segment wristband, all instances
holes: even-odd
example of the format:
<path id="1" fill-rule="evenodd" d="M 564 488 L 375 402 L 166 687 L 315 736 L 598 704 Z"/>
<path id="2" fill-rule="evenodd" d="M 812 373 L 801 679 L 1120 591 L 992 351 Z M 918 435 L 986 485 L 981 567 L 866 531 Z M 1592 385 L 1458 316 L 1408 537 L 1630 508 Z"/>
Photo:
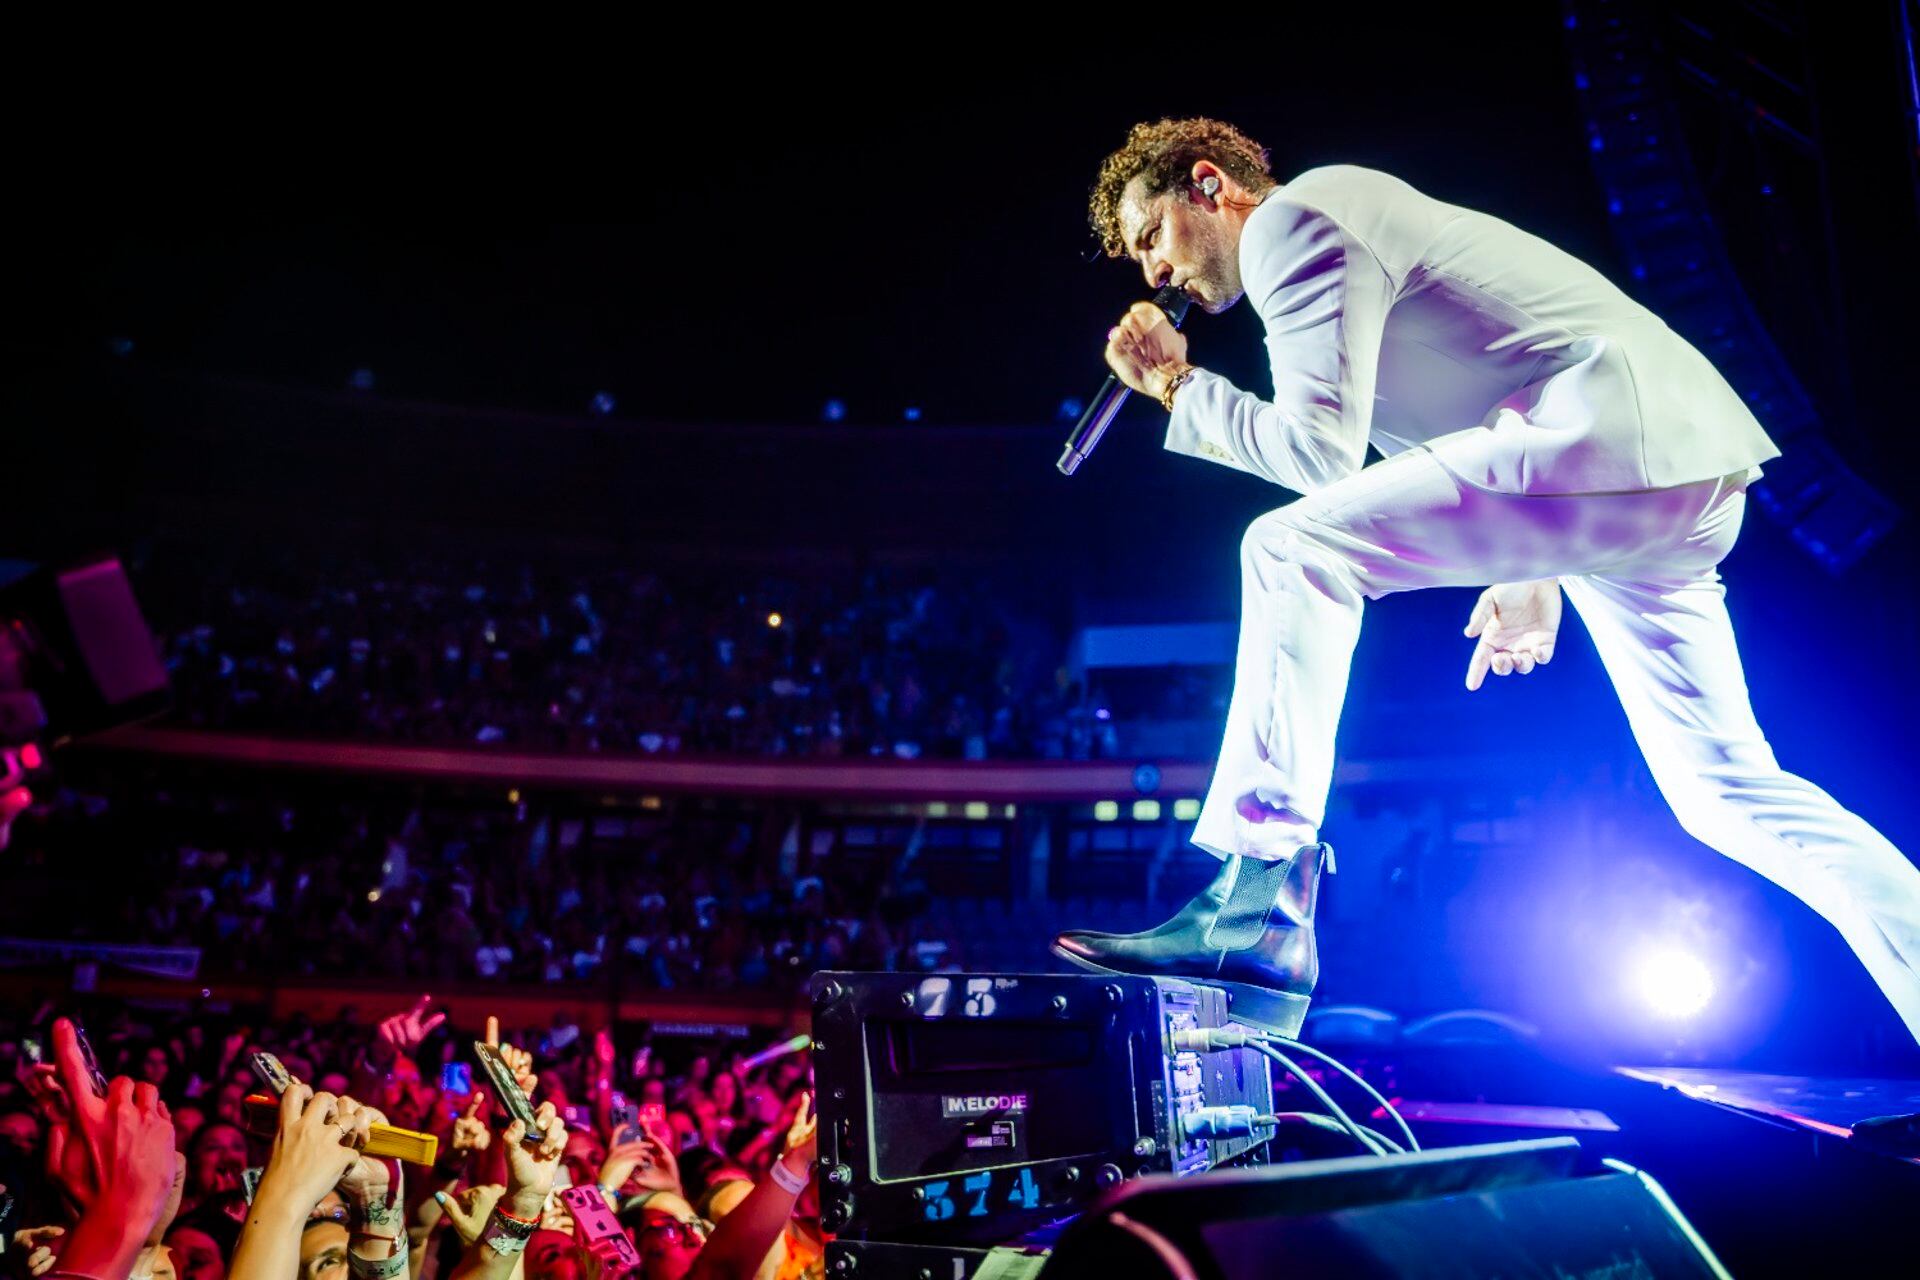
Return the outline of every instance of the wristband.
<path id="1" fill-rule="evenodd" d="M 349 1267 L 353 1274 L 363 1280 L 391 1280 L 407 1270 L 409 1260 L 405 1236 L 399 1238 L 399 1247 L 393 1255 L 385 1259 L 371 1260 L 361 1258 L 350 1250 L 348 1254 Z"/>
<path id="2" fill-rule="evenodd" d="M 531 1227 L 537 1226 L 540 1219 L 536 1217 L 532 1218 L 523 1218 L 497 1206 L 491 1212 L 512 1223 L 524 1225 Z"/>
<path id="3" fill-rule="evenodd" d="M 496 1208 L 490 1215 L 479 1239 L 503 1258 L 523 1252 L 529 1238 L 537 1226 L 537 1222 L 531 1222 L 513 1217 Z"/>
<path id="4" fill-rule="evenodd" d="M 776 1160 L 770 1168 L 770 1176 L 779 1187 L 791 1194 L 798 1195 L 806 1188 L 810 1180 L 808 1176 L 791 1174 L 785 1167 L 782 1160 Z"/>

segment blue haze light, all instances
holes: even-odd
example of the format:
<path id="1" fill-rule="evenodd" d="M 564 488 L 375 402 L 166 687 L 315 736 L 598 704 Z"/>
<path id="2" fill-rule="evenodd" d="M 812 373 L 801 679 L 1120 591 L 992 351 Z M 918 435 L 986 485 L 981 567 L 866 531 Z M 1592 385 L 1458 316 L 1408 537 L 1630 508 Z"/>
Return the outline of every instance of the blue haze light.
<path id="1" fill-rule="evenodd" d="M 904 417 L 907 422 L 916 422 L 920 420 L 922 416 L 922 410 L 917 406 L 908 406 L 904 412 Z"/>
<path id="2" fill-rule="evenodd" d="M 1655 1015 L 1670 1020 L 1684 1020 L 1701 1013 L 1713 998 L 1716 986 L 1712 972 L 1698 957 L 1673 947 L 1648 952 L 1639 959 L 1634 977 L 1640 996 Z"/>
<path id="3" fill-rule="evenodd" d="M 348 382 L 351 389 L 361 391 L 370 391 L 374 388 L 375 382 L 373 370 L 366 368 L 357 368 L 350 374 Z"/>
<path id="4" fill-rule="evenodd" d="M 1073 421 L 1078 419 L 1084 411 L 1084 406 L 1081 400 L 1074 398 L 1068 398 L 1061 401 L 1057 413 L 1058 418 L 1062 421 Z"/>

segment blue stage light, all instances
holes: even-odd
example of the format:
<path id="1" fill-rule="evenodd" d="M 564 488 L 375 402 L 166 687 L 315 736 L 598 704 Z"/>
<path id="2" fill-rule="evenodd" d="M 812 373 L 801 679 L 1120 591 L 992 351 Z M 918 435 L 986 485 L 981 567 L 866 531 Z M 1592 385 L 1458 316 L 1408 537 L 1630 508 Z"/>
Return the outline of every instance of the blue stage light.
<path id="1" fill-rule="evenodd" d="M 907 422 L 916 422 L 920 420 L 922 415 L 921 409 L 916 406 L 909 406 L 904 411 L 904 417 Z"/>
<path id="2" fill-rule="evenodd" d="M 1681 1020 L 1697 1016 L 1711 1001 L 1715 991 L 1713 974 L 1704 962 L 1694 955 L 1676 948 L 1665 947 L 1650 950 L 1640 956 L 1634 966 L 1633 981 L 1640 997 L 1654 1014 L 1664 1019 Z"/>
<path id="3" fill-rule="evenodd" d="M 1082 401 L 1076 398 L 1068 398 L 1061 401 L 1057 411 L 1057 416 L 1062 422 L 1077 421 L 1084 411 L 1084 406 Z"/>
<path id="4" fill-rule="evenodd" d="M 844 402 L 838 399 L 831 399 L 825 403 L 822 413 L 823 420 L 830 422 L 839 422 L 845 419 L 847 412 L 847 408 Z"/>
<path id="5" fill-rule="evenodd" d="M 348 380 L 348 384 L 351 389 L 362 391 L 371 391 L 375 385 L 374 372 L 368 368 L 359 368 L 352 371 Z"/>
<path id="6" fill-rule="evenodd" d="M 614 396 L 604 391 L 595 394 L 591 402 L 592 409 L 596 414 L 607 415 L 614 411 L 616 404 Z"/>

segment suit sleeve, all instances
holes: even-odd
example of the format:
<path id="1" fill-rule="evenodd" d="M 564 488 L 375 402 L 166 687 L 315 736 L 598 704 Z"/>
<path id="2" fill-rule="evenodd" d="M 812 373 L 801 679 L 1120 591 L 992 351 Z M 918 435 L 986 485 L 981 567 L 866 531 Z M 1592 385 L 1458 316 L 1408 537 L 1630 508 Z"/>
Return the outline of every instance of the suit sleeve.
<path id="1" fill-rule="evenodd" d="M 1272 403 L 1237 387 L 1225 378 L 1201 369 L 1176 393 L 1165 448 L 1235 466 L 1304 495 L 1352 474 L 1364 464 L 1370 429 L 1380 338 L 1393 293 L 1392 283 L 1373 252 L 1327 215 L 1277 193 L 1248 219 L 1242 247 L 1243 284 L 1264 325 L 1274 387 Z"/>

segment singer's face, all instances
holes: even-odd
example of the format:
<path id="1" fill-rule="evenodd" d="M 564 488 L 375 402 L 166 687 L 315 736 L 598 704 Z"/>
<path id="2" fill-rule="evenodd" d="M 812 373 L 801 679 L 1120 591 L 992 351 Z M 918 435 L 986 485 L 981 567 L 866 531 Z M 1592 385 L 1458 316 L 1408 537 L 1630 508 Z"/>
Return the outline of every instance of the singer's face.
<path id="1" fill-rule="evenodd" d="M 1220 314 L 1235 305 L 1244 294 L 1238 266 L 1238 228 L 1215 208 L 1189 201 L 1181 192 L 1172 192 L 1148 199 L 1141 194 L 1143 185 L 1138 179 L 1124 195 L 1119 217 L 1149 288 L 1157 289 L 1169 283 L 1182 287 L 1199 307 L 1211 314 Z"/>

